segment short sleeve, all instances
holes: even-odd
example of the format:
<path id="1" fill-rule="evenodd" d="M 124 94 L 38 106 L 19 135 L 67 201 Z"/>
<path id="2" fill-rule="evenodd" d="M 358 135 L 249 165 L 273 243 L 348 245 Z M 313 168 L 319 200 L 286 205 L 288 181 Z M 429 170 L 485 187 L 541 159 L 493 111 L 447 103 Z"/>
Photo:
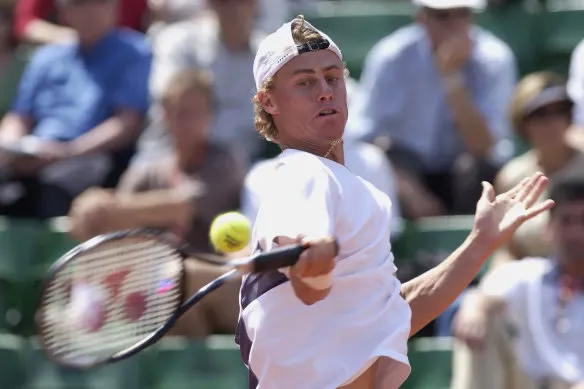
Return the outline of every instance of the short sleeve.
<path id="1" fill-rule="evenodd" d="M 292 170 L 290 166 L 277 167 L 272 188 L 260 206 L 256 227 L 260 238 L 264 240 L 267 249 L 271 249 L 275 238 L 280 237 L 286 237 L 295 238 L 299 236 L 314 237 L 335 236 L 336 206 L 338 202 L 339 190 L 338 184 L 324 167 L 313 170 L 309 168 Z"/>
<path id="2" fill-rule="evenodd" d="M 46 57 L 50 51 L 50 47 L 46 47 L 38 50 L 33 56 L 23 72 L 12 107 L 12 112 L 19 115 L 26 116 L 32 115 L 33 111 L 35 96 L 38 89 L 42 82 L 43 68 L 46 61 Z"/>
<path id="3" fill-rule="evenodd" d="M 113 103 L 116 109 L 124 109 L 133 111 L 141 115 L 146 114 L 150 104 L 148 85 L 152 58 L 150 54 L 145 54 L 138 58 L 125 68 L 124 74 L 113 95 Z"/>

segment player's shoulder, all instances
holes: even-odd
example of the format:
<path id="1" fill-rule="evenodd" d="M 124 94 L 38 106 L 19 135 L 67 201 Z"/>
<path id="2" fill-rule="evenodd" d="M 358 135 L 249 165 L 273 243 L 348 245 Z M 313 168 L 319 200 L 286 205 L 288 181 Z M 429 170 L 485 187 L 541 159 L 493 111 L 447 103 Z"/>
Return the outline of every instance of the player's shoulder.
<path id="1" fill-rule="evenodd" d="M 317 181 L 323 184 L 328 183 L 336 183 L 336 177 L 330 165 L 325 159 L 313 154 L 303 151 L 291 149 L 286 149 L 276 159 L 274 169 L 277 182 L 285 186 L 294 185 L 300 185 L 305 186 Z"/>

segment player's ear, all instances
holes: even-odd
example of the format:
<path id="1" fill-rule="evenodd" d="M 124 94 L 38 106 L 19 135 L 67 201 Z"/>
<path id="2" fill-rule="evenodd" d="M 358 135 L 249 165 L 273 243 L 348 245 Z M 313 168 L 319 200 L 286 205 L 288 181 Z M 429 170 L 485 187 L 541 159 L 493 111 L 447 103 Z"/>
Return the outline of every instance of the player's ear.
<path id="1" fill-rule="evenodd" d="M 277 107 L 273 98 L 269 92 L 259 91 L 257 96 L 264 110 L 268 113 L 272 115 L 277 115 L 278 111 Z"/>

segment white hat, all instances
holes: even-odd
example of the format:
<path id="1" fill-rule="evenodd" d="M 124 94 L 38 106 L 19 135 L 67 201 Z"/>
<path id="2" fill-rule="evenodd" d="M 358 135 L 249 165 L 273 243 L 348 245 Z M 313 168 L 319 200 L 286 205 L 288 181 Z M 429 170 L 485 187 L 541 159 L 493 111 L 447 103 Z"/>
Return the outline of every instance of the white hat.
<path id="1" fill-rule="evenodd" d="M 443 9 L 466 8 L 470 8 L 478 10 L 482 10 L 486 8 L 486 0 L 413 0 L 414 5 L 435 9 Z"/>
<path id="2" fill-rule="evenodd" d="M 276 74 L 286 63 L 296 56 L 307 52 L 326 49 L 333 52 L 342 60 L 342 55 L 340 49 L 327 35 L 313 27 L 309 22 L 303 21 L 299 18 L 296 18 L 291 21 L 282 25 L 279 29 L 265 38 L 260 44 L 254 60 L 253 70 L 256 87 L 259 90 L 265 81 Z M 321 35 L 323 39 L 318 41 L 310 42 L 301 45 L 297 45 L 294 40 L 292 34 L 292 24 L 296 21 L 303 24 L 307 27 L 313 30 Z"/>

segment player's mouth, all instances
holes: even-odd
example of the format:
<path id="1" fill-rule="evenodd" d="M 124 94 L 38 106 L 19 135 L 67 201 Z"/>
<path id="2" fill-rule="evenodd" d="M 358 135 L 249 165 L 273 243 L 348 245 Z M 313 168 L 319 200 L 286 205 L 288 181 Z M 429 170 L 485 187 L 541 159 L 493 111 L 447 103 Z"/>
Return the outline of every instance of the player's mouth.
<path id="1" fill-rule="evenodd" d="M 326 108 L 319 111 L 317 116 L 319 117 L 323 117 L 332 116 L 338 113 L 338 112 L 339 111 L 334 108 Z"/>

